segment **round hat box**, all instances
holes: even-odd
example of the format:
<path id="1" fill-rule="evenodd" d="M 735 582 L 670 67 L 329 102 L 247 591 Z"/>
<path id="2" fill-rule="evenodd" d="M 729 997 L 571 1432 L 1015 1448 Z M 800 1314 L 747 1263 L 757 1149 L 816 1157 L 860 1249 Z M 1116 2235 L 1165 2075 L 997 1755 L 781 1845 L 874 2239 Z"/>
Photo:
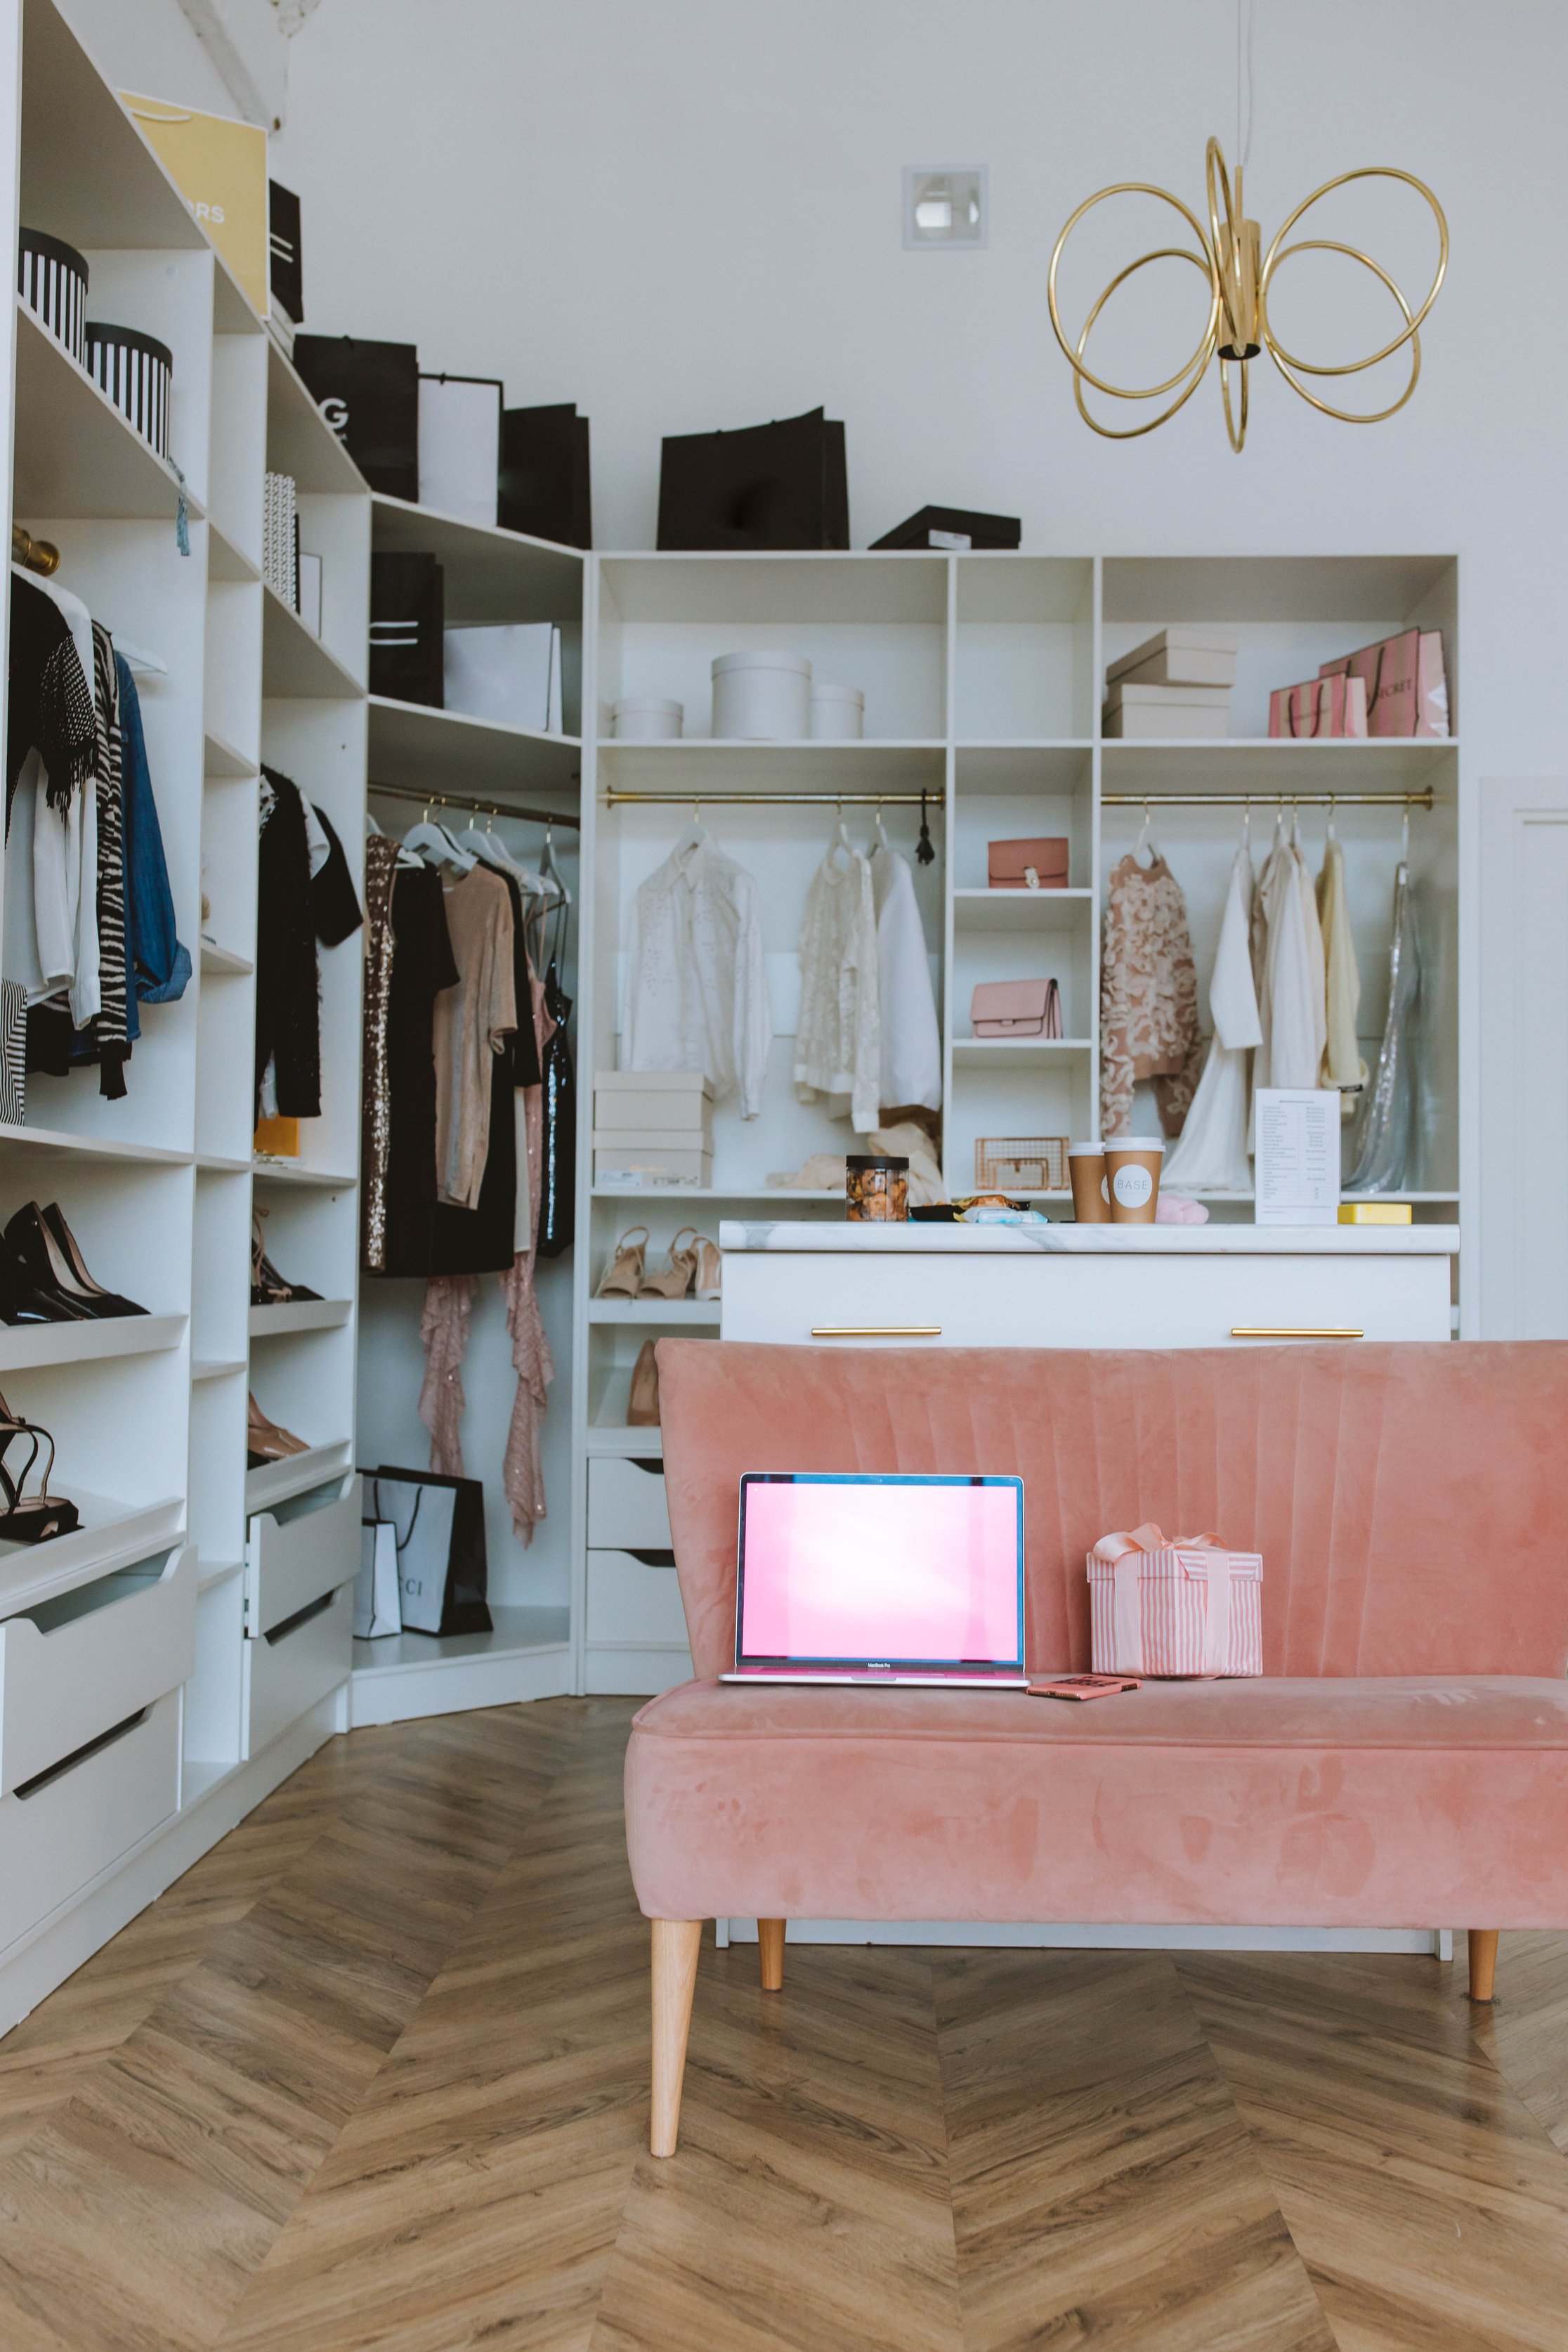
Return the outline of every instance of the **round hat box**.
<path id="1" fill-rule="evenodd" d="M 85 257 L 63 240 L 25 226 L 19 232 L 18 258 L 18 293 L 40 322 L 78 362 L 83 362 L 89 270 Z"/>
<path id="2" fill-rule="evenodd" d="M 785 652 L 760 651 L 734 653 L 713 659 L 713 736 L 723 740 L 785 740 L 808 738 L 810 730 L 810 663 L 806 657 Z"/>
<path id="3" fill-rule="evenodd" d="M 128 327 L 89 320 L 85 324 L 86 366 L 100 388 L 162 457 L 168 461 L 172 355 L 169 348 L 155 338 Z"/>
<path id="4" fill-rule="evenodd" d="M 859 740 L 863 736 L 864 690 L 848 686 L 813 682 L 810 692 L 810 734 L 816 740 Z"/>
<path id="5" fill-rule="evenodd" d="M 679 701 L 649 696 L 634 696 L 619 698 L 612 704 L 612 734 L 617 740 L 643 741 L 674 740 L 683 736 L 684 707 Z"/>

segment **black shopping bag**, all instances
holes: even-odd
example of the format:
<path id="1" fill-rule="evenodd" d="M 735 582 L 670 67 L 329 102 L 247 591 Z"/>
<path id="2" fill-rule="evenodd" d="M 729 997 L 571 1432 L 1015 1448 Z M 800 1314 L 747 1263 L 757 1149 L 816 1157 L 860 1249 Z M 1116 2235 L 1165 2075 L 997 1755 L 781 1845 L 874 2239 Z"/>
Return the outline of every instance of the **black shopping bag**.
<path id="1" fill-rule="evenodd" d="M 502 528 L 587 550 L 591 545 L 590 419 L 578 415 L 574 404 L 505 410 L 502 420 L 497 517 Z"/>
<path id="2" fill-rule="evenodd" d="M 736 431 L 665 437 L 663 446 L 657 543 L 660 550 L 707 551 L 735 549 L 800 550 L 849 548 L 849 530 L 844 428 L 819 409 L 799 417 Z"/>
<path id="3" fill-rule="evenodd" d="M 444 608 L 443 568 L 430 553 L 375 553 L 371 554 L 369 686 L 371 695 L 438 708 L 444 707 Z"/>
<path id="4" fill-rule="evenodd" d="M 295 337 L 294 365 L 371 488 L 411 502 L 418 501 L 418 365 L 416 346 L 361 339 L 301 334 Z"/>
<path id="5" fill-rule="evenodd" d="M 366 1506 L 373 1517 L 392 1519 L 397 1529 L 403 1629 L 451 1634 L 493 1631 L 486 1598 L 487 1563 L 482 1481 L 382 1465 L 372 1474 Z M 439 1612 L 434 1589 L 440 1582 Z M 421 1589 L 410 1591 L 415 1579 Z"/>

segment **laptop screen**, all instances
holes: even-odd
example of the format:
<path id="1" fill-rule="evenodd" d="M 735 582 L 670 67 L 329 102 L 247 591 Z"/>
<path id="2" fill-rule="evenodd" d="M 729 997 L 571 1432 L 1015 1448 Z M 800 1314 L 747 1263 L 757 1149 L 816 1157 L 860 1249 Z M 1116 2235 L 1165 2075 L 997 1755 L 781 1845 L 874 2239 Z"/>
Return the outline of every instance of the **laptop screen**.
<path id="1" fill-rule="evenodd" d="M 1018 1477 L 792 1474 L 750 1475 L 742 1479 L 737 1665 L 989 1666 L 1020 1673 L 1023 1666 L 1023 1484 Z"/>

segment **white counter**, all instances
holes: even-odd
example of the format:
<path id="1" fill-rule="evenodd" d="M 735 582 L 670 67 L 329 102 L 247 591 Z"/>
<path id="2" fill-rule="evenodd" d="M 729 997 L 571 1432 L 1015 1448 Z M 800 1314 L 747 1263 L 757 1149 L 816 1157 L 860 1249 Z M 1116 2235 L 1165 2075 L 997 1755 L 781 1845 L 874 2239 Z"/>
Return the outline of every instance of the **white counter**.
<path id="1" fill-rule="evenodd" d="M 1063 1222 L 1028 1225 L 994 1225 L 724 1220 L 719 1224 L 720 1247 L 727 1252 L 785 1252 L 900 1255 L 977 1256 L 1058 1255 L 1085 1256 L 1347 1256 L 1356 1259 L 1393 1256 L 1456 1256 L 1461 1236 L 1457 1224 L 1414 1224 L 1400 1226 L 1265 1226 L 1212 1222 L 1203 1226 L 1083 1224 Z"/>

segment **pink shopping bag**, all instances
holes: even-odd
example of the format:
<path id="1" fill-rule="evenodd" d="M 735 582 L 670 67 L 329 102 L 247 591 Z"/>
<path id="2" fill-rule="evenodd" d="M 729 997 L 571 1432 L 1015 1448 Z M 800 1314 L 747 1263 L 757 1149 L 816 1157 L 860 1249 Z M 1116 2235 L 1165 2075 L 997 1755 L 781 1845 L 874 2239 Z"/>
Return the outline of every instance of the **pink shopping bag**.
<path id="1" fill-rule="evenodd" d="M 1088 1555 L 1092 1663 L 1094 1673 L 1197 1677 L 1261 1675 L 1261 1555 L 1228 1549 L 1211 1534 L 1170 1540 L 1154 1522 L 1102 1538 Z"/>

